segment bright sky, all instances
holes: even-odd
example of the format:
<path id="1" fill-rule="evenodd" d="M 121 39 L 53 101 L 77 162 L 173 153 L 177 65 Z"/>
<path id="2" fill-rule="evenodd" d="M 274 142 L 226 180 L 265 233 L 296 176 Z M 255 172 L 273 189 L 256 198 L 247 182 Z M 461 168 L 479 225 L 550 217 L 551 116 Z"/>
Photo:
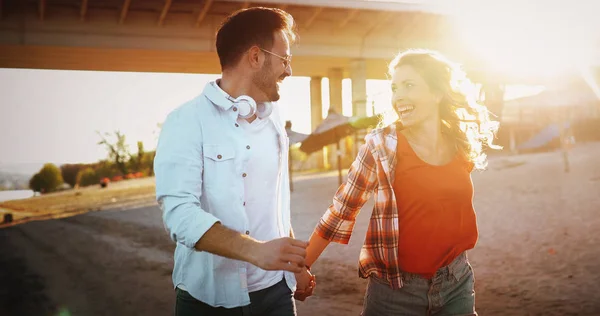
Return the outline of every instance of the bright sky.
<path id="1" fill-rule="evenodd" d="M 112 132 L 118 129 L 125 134 L 132 150 L 136 149 L 136 141 L 141 140 L 147 150 L 154 149 L 158 133 L 157 124 L 163 121 L 170 111 L 200 93 L 207 81 L 219 77 L 214 75 L 114 72 L 12 69 L 0 69 L 0 124 L 0 163 L 93 162 L 106 157 L 105 148 L 96 144 L 100 139 L 96 132 Z M 310 134 L 310 108 L 309 77 L 289 77 L 282 86 L 280 105 L 284 119 L 292 121 L 294 131 Z M 377 99 L 377 103 L 381 106 L 390 99 L 386 81 L 368 80 L 368 93 Z M 344 79 L 343 86 L 344 115 L 351 115 L 351 82 Z M 326 78 L 322 81 L 324 116 L 328 109 L 328 82 Z M 371 108 L 367 113 L 373 113 Z"/>

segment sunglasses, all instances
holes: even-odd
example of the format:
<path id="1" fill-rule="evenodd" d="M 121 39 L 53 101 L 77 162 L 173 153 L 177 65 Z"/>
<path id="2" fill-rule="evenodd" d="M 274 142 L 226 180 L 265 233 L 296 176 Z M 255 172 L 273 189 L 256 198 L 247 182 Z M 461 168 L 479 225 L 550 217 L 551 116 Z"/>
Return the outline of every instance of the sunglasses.
<path id="1" fill-rule="evenodd" d="M 291 63 L 292 59 L 292 55 L 285 56 L 281 56 L 265 49 L 259 47 L 260 50 L 267 53 L 277 57 L 283 60 L 284 67 L 287 68 Z"/>

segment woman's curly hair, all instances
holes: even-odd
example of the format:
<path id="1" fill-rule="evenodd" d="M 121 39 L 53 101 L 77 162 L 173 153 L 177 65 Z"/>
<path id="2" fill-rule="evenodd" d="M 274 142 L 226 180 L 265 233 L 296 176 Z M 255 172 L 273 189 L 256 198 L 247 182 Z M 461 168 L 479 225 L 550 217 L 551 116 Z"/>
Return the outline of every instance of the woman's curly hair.
<path id="1" fill-rule="evenodd" d="M 502 148 L 492 143 L 499 126 L 498 122 L 490 119 L 489 112 L 485 106 L 477 103 L 477 95 L 475 87 L 467 77 L 465 73 L 458 65 L 453 63 L 437 52 L 429 50 L 415 49 L 402 52 L 393 59 L 389 66 L 390 77 L 398 67 L 406 65 L 411 66 L 426 82 L 432 91 L 439 93 L 443 96 L 440 105 L 440 115 L 443 133 L 449 134 L 454 141 L 459 152 L 478 169 L 485 169 L 487 162 L 484 146 L 496 149 Z"/>

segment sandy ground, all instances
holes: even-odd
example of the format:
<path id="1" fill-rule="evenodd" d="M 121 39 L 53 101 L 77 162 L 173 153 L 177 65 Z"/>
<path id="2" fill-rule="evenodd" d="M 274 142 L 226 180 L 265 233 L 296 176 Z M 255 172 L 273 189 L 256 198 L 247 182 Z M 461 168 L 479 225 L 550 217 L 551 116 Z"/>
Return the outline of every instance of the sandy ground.
<path id="1" fill-rule="evenodd" d="M 571 173 L 563 172 L 562 156 L 558 153 L 551 153 L 493 158 L 488 171 L 473 174 L 476 191 L 475 203 L 480 233 L 478 244 L 469 254 L 476 276 L 477 310 L 480 315 L 600 315 L 600 143 L 578 145 L 571 153 Z M 174 295 L 170 278 L 173 246 L 162 227 L 160 212 L 156 207 L 143 207 L 96 212 L 58 220 L 32 222 L 0 230 L 0 315 L 102 315 L 172 315 Z M 332 244 L 313 267 L 318 282 L 316 295 L 297 305 L 299 315 L 360 315 L 366 281 L 358 278 L 356 265 L 372 205 L 369 201 L 359 216 L 355 231 L 349 245 Z M 337 175 L 304 176 L 296 180 L 292 197 L 293 225 L 298 238 L 307 238 L 330 201 L 337 187 Z"/>

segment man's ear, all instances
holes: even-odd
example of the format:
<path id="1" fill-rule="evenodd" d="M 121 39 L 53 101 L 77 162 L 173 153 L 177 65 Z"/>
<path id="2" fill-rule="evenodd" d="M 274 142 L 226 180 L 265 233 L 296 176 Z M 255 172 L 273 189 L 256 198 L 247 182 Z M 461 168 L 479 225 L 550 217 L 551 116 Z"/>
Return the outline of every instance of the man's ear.
<path id="1" fill-rule="evenodd" d="M 251 47 L 248 51 L 247 58 L 249 63 L 252 68 L 256 68 L 259 69 L 261 68 L 263 63 L 264 63 L 264 55 L 261 51 L 259 47 L 255 45 Z"/>

